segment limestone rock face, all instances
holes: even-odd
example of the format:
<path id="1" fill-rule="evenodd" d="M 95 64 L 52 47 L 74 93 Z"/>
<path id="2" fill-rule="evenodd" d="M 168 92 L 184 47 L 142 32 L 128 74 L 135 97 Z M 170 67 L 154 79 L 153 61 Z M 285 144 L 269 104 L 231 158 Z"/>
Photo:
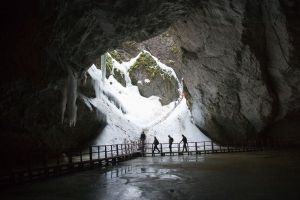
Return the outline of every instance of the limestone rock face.
<path id="1" fill-rule="evenodd" d="M 7 152 L 8 149 L 12 149 L 9 154 L 4 153 L 2 156 L 3 160 L 13 160 L 16 158 L 22 158 L 26 159 L 29 154 L 33 155 L 38 152 L 42 152 L 51 154 L 64 151 L 73 148 L 78 149 L 85 148 L 92 139 L 96 137 L 105 125 L 106 121 L 94 108 L 87 107 L 81 98 L 77 98 L 77 112 L 81 114 L 77 116 L 76 125 L 70 127 L 67 121 L 61 122 L 61 107 L 62 97 L 60 89 L 47 88 L 42 91 L 29 90 L 25 82 L 19 82 L 14 85 L 14 89 L 8 90 L 4 94 L 6 98 L 1 100 L 1 132 L 0 136 L 1 144 L 0 148 L 1 152 Z"/>
<path id="2" fill-rule="evenodd" d="M 165 64 L 174 69 L 179 79 L 181 79 L 183 65 L 182 60 L 182 52 L 180 47 L 177 42 L 175 37 L 176 33 L 174 31 L 173 26 L 172 26 L 166 30 L 166 31 L 159 35 L 143 41 L 142 42 L 128 41 L 123 43 L 117 48 L 115 52 L 117 51 L 119 60 L 128 61 L 130 58 L 135 57 L 142 51 L 145 50 L 149 52 L 156 57 L 160 61 Z"/>
<path id="3" fill-rule="evenodd" d="M 185 65 L 182 70 L 187 86 L 193 97 L 193 117 L 200 128 L 214 139 L 222 141 L 242 140 L 248 138 L 255 137 L 273 124 L 277 123 L 289 113 L 299 113 L 300 98 L 299 85 L 300 81 L 298 56 L 296 56 L 299 48 L 299 23 L 295 20 L 299 13 L 299 5 L 294 1 L 228 1 L 211 0 L 199 2 L 189 17 L 181 20 L 174 25 L 175 32 L 179 43 L 183 51 L 183 61 Z"/>
<path id="4" fill-rule="evenodd" d="M 94 88 L 94 81 L 90 75 L 86 72 L 82 74 L 82 75 L 78 80 L 77 85 L 78 83 L 78 92 L 83 95 L 90 98 L 95 98 L 96 96 Z"/>
<path id="5" fill-rule="evenodd" d="M 166 71 L 160 68 L 156 62 L 151 56 L 150 54 L 146 53 L 142 53 L 133 65 L 129 70 L 129 75 L 131 79 L 133 85 L 137 85 L 139 90 L 140 94 L 145 97 L 156 96 L 160 97 L 160 102 L 164 105 L 169 104 L 169 103 L 178 99 L 179 95 L 178 89 L 179 87 L 177 80 L 170 74 Z"/>

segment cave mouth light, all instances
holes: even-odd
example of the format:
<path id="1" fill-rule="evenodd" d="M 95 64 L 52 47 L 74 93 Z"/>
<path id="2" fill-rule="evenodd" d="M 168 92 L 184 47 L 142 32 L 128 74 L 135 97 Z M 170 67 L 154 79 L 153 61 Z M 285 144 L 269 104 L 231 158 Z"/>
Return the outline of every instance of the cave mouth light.
<path id="1" fill-rule="evenodd" d="M 147 142 L 152 142 L 154 136 L 156 136 L 160 142 L 168 142 L 168 135 L 172 136 L 174 140 L 179 142 L 183 133 L 191 141 L 207 141 L 209 140 L 193 123 L 190 111 L 187 105 L 187 102 L 184 96 L 182 84 L 178 79 L 173 69 L 160 62 L 158 59 L 146 51 L 142 51 L 134 58 L 126 62 L 118 62 L 109 52 L 101 56 L 101 70 L 94 65 L 89 68 L 88 73 L 93 80 L 96 98 L 85 98 L 85 102 L 90 108 L 94 107 L 103 115 L 106 117 L 107 125 L 101 133 L 94 143 L 99 145 L 104 144 L 114 144 L 137 140 L 142 132 L 145 131 L 147 138 Z"/>

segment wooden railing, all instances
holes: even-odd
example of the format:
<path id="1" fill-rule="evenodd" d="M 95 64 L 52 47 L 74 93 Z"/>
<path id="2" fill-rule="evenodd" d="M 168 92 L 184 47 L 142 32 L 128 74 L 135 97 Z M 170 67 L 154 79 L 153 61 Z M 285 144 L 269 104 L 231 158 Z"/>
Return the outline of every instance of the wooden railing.
<path id="1" fill-rule="evenodd" d="M 143 144 L 139 142 L 134 142 L 126 144 L 102 145 L 92 145 L 86 151 L 70 150 L 62 154 L 58 154 L 55 158 L 45 159 L 40 163 L 32 162 L 32 160 L 28 160 L 26 167 L 22 166 L 17 168 L 13 167 L 7 172 L 0 171 L 0 185 L 16 184 L 65 174 L 92 168 L 96 167 L 100 168 L 109 166 L 110 165 L 115 165 L 116 163 L 131 159 L 134 157 L 145 156 L 170 156 L 188 154 L 186 155 L 195 154 L 221 153 L 232 152 L 240 152 L 259 151 L 271 149 L 284 149 L 293 145 L 291 141 L 271 139 L 273 140 L 258 140 L 221 145 L 215 143 L 211 141 L 193 142 L 187 142 L 187 151 L 183 151 L 183 143 L 173 143 L 170 152 L 169 143 L 160 143 L 158 146 L 159 151 L 154 151 L 154 145 L 150 143 Z"/>
<path id="2" fill-rule="evenodd" d="M 188 142 L 186 146 L 187 146 L 187 149 L 183 149 L 183 143 L 173 143 L 170 148 L 168 143 L 160 143 L 158 146 L 159 151 L 157 150 L 154 151 L 154 144 L 147 143 L 144 147 L 144 156 L 149 156 L 149 155 L 153 156 L 158 155 L 164 156 L 168 155 L 173 156 L 171 155 L 196 154 L 221 153 L 232 152 L 256 151 L 266 149 L 266 148 L 254 143 L 249 143 L 246 145 L 240 145 L 236 146 L 230 145 L 220 145 L 215 143 L 211 141 L 204 141 L 200 142 Z"/>
<path id="3" fill-rule="evenodd" d="M 92 168 L 97 167 L 106 167 L 109 165 L 115 165 L 116 163 L 140 156 L 139 148 L 139 144 L 136 142 L 125 144 L 103 145 L 94 145 L 90 146 L 87 150 L 83 151 L 69 150 L 62 154 L 57 155 L 56 158 L 49 159 L 44 161 L 40 163 L 34 163 L 33 161 L 29 161 L 26 167 L 22 166 L 22 167 L 10 169 L 10 171 L 2 172 L 0 174 L 0 185 L 16 184 L 56 176 Z"/>
<path id="4" fill-rule="evenodd" d="M 169 143 L 161 143 L 158 145 L 159 153 L 156 149 L 154 152 L 154 144 L 148 143 L 145 144 L 143 150 L 143 156 L 152 156 L 159 155 L 164 156 L 168 155 L 199 154 L 218 153 L 237 152 L 241 152 L 260 151 L 274 149 L 285 149 L 293 146 L 293 141 L 289 140 L 266 139 L 264 140 L 250 140 L 242 142 L 235 142 L 222 145 L 215 143 L 212 141 L 190 142 L 187 143 L 187 151 L 183 149 L 183 143 L 173 143 L 170 150 Z"/>

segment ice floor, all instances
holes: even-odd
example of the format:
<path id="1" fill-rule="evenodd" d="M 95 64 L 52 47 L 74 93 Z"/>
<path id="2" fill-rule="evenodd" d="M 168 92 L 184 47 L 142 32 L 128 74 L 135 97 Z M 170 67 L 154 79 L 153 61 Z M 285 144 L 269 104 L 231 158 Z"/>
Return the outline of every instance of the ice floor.
<path id="1" fill-rule="evenodd" d="M 180 200 L 217 199 L 228 199 L 232 200 L 257 199 L 300 199 L 300 192 L 299 188 L 300 182 L 300 151 L 296 152 L 267 152 L 245 153 L 217 154 L 194 156 L 154 157 L 139 158 L 125 162 L 118 166 L 111 168 L 105 172 L 98 170 L 88 171 L 44 181 L 43 182 L 33 183 L 2 191 L 0 198 L 3 200 L 72 200 L 136 200 L 163 200 L 176 199 Z"/>

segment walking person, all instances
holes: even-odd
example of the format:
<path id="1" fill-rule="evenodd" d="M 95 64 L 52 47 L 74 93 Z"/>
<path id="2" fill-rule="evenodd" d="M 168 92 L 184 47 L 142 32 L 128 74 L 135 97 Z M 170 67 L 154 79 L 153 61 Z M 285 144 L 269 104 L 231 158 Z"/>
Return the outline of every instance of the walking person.
<path id="1" fill-rule="evenodd" d="M 160 154 L 160 150 L 158 148 L 159 141 L 158 140 L 155 136 L 154 139 L 153 146 L 154 144 L 153 152 L 152 152 L 153 154 L 156 149 Z"/>
<path id="2" fill-rule="evenodd" d="M 141 143 L 141 148 L 142 154 L 144 157 L 145 151 L 145 145 L 146 135 L 144 131 L 143 131 L 140 137 Z"/>
<path id="3" fill-rule="evenodd" d="M 168 134 L 169 140 L 169 144 L 170 156 L 172 152 L 172 146 L 174 139 L 169 135 Z"/>
<path id="4" fill-rule="evenodd" d="M 187 148 L 187 139 L 182 133 L 182 141 L 181 139 L 180 143 L 183 142 L 183 151 L 182 151 L 183 153 L 185 148 L 186 152 L 188 151 Z"/>

